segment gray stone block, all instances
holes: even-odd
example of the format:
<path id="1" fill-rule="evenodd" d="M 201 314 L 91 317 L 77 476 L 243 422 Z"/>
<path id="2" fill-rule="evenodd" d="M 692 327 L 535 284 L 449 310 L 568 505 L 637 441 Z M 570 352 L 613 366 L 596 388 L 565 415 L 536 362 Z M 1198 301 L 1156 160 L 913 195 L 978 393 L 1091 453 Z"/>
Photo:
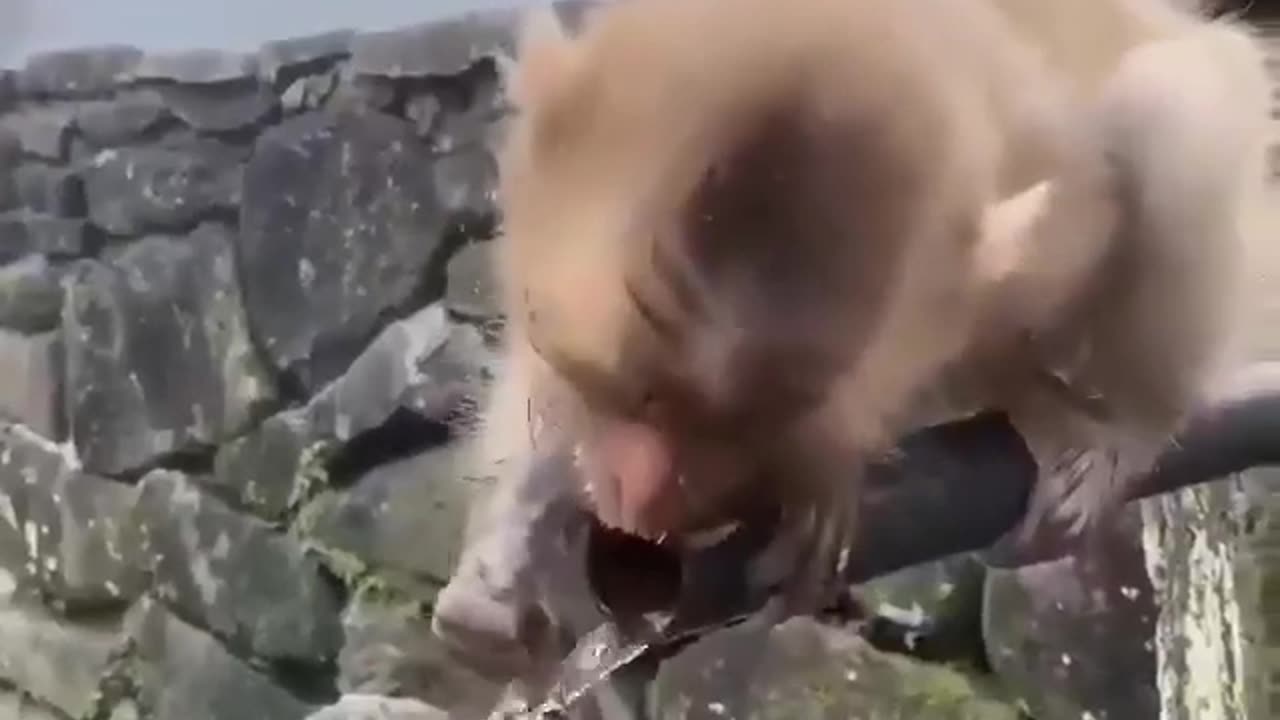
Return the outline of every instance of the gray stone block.
<path id="1" fill-rule="evenodd" d="M 83 184 L 76 170 L 63 167 L 53 167 L 37 163 L 28 163 L 18 167 L 12 172 L 21 203 L 32 212 L 59 217 L 84 217 L 86 210 Z"/>
<path id="2" fill-rule="evenodd" d="M 237 157 L 209 152 L 189 152 L 157 147 L 140 147 L 102 150 L 82 169 L 90 219 L 106 232 L 117 235 L 136 235 L 151 231 L 164 231 L 185 228 L 216 210 L 233 211 L 240 197 L 240 171 Z"/>
<path id="3" fill-rule="evenodd" d="M 465 446 L 449 445 L 377 467 L 360 478 L 353 488 L 326 496 L 309 509 L 312 521 L 306 530 L 318 548 L 354 557 L 389 581 L 411 590 L 442 586 L 451 576 L 457 563 L 467 519 L 473 499 L 487 488 L 486 479 L 472 476 L 473 468 Z"/>
<path id="4" fill-rule="evenodd" d="M 405 121 L 375 113 L 315 113 L 296 117 L 268 131 L 259 139 L 245 174 L 238 249 L 248 313 L 257 339 L 275 367 L 295 373 L 302 385 L 313 391 L 342 373 L 386 314 L 415 302 L 445 225 L 433 179 L 424 170 L 433 161 Z"/>
<path id="5" fill-rule="evenodd" d="M 144 716 L 164 720 L 303 720 L 313 709 L 283 688 L 271 678 L 229 652 L 211 636 L 188 624 L 155 602 L 143 601 L 132 610 L 126 621 L 130 635 L 137 644 L 137 674 L 141 684 L 139 699 L 147 710 Z"/>
<path id="6" fill-rule="evenodd" d="M 14 135 L 17 139 L 22 152 L 28 156 L 48 161 L 60 162 L 67 159 L 74 120 L 74 113 L 71 107 L 60 105 L 27 107 L 0 118 L 0 128 Z"/>
<path id="7" fill-rule="evenodd" d="M 111 475 L 136 471 L 171 453 L 197 450 L 240 434 L 270 406 L 275 396 L 273 381 L 250 341 L 236 277 L 229 231 L 219 225 L 203 224 L 187 238 L 152 236 L 124 248 L 110 264 L 83 260 L 71 275 L 63 318 L 69 415 L 72 438 L 86 468 Z"/>
<path id="8" fill-rule="evenodd" d="M 38 214 L 23 210 L 0 213 L 0 265 L 11 263 L 35 253 L 55 259 L 79 258 L 96 250 L 95 236 L 91 231 L 86 220 L 82 218 L 64 218 Z"/>
<path id="9" fill-rule="evenodd" d="M 480 11 L 397 30 L 360 34 L 352 42 L 352 67 L 357 74 L 401 78 L 413 78 L 456 75 L 481 59 L 499 56 L 511 57 L 514 53 L 515 37 L 520 16 L 517 10 L 505 9 Z"/>
<path id="10" fill-rule="evenodd" d="M 248 79 L 256 74 L 256 60 L 253 55 L 230 52 L 216 49 L 199 48 L 187 50 L 154 52 L 146 54 L 132 70 L 131 79 L 139 81 L 167 81 L 203 85 Z"/>
<path id="11" fill-rule="evenodd" d="M 255 126 L 270 116 L 279 107 L 279 100 L 269 87 L 254 79 L 242 81 L 221 83 L 214 85 L 199 85 L 177 84 L 160 86 L 157 90 L 166 106 L 175 116 L 197 131 L 214 133 L 238 131 Z"/>
<path id="12" fill-rule="evenodd" d="M 77 128 L 90 143 L 100 148 L 112 147 L 133 142 L 172 117 L 156 89 L 142 88 L 122 92 L 110 100 L 86 102 L 77 108 Z"/>
<path id="13" fill-rule="evenodd" d="M 340 378 L 324 388 L 306 406 L 273 416 L 248 433 L 222 446 L 217 453 L 211 488 L 268 519 L 276 519 L 315 490 L 317 449 L 335 446 L 386 424 L 397 414 L 407 412 L 421 420 L 441 426 L 470 426 L 479 397 L 490 377 L 495 359 L 474 327 L 447 324 L 442 306 L 433 305 L 406 319 L 390 324 Z"/>
<path id="14" fill-rule="evenodd" d="M 497 286 L 493 268 L 495 248 L 492 243 L 469 243 L 461 249 L 450 259 L 447 267 L 446 304 L 451 312 L 472 319 L 493 319 L 501 316 L 500 294 Z"/>
<path id="15" fill-rule="evenodd" d="M 335 658 L 341 646 L 340 603 L 333 587 L 321 577 L 319 566 L 293 537 L 277 533 L 269 524 L 236 512 L 220 500 L 200 490 L 196 484 L 182 474 L 156 470 L 143 478 L 136 518 L 157 595 L 186 618 L 252 655 L 318 664 Z"/>
<path id="16" fill-rule="evenodd" d="M 351 42 L 355 35 L 353 30 L 343 29 L 324 33 L 269 42 L 260 47 L 257 58 L 259 76 L 267 83 L 275 85 L 290 82 L 302 75 L 314 73 L 339 60 L 349 56 Z"/>
<path id="17" fill-rule="evenodd" d="M 123 648 L 119 618 L 71 623 L 54 616 L 34 604 L 19 602 L 6 596 L 0 603 L 0 678 L 64 715 L 72 718 L 94 717 L 105 699 L 103 679 L 111 671 L 115 657 Z"/>
<path id="18" fill-rule="evenodd" d="M 60 607 L 71 611 L 118 606 L 137 595 L 142 583 L 137 541 L 130 522 L 137 493 L 135 488 L 79 471 L 68 462 L 61 447 L 23 427 L 10 424 L 0 430 L 0 493 L 5 499 L 6 523 L 19 530 L 26 558 L 22 566 L 10 568 Z"/>
<path id="19" fill-rule="evenodd" d="M 39 53 L 29 57 L 16 82 L 21 93 L 30 96 L 75 97 L 101 95 L 113 89 L 123 80 L 142 57 L 142 52 L 135 47 L 122 45 L 106 45 L 95 47 Z"/>
<path id="20" fill-rule="evenodd" d="M 56 332 L 28 335 L 0 328 L 0 376 L 5 380 L 0 385 L 0 417 L 23 424 L 42 437 L 57 441 L 63 440 L 65 428 L 62 403 L 61 380 L 62 352 L 60 335 Z M 5 288 L 0 276 L 0 299 Z"/>

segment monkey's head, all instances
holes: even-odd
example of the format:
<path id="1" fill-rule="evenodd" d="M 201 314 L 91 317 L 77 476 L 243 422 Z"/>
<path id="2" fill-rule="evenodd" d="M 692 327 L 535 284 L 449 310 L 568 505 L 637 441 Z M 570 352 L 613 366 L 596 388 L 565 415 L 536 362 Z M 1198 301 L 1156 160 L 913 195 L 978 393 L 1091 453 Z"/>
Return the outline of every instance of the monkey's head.
<path id="1" fill-rule="evenodd" d="M 908 31 L 919 19 L 883 3 L 816 0 L 779 4 L 769 0 L 647 0 L 600 9 L 580 37 L 567 39 L 545 21 L 526 34 L 512 92 L 518 108 L 503 155 L 501 192 L 506 236 L 500 261 L 510 316 L 577 405 L 570 429 L 597 513 L 608 523 L 648 537 L 686 531 L 730 515 L 737 504 L 848 479 L 860 454 L 879 445 L 881 428 L 964 333 L 967 273 L 987 184 L 977 135 L 966 136 L 964 92 L 938 73 L 926 44 Z"/>

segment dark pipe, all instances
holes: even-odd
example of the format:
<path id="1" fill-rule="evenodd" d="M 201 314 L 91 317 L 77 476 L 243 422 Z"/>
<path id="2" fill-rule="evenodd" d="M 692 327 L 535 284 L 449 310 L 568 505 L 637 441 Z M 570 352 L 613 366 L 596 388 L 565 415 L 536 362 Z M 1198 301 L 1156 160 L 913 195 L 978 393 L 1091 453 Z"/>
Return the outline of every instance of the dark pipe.
<path id="1" fill-rule="evenodd" d="M 1280 464 L 1280 389 L 1222 403 L 1197 415 L 1160 460 L 1151 474 L 1137 479 L 1125 490 L 1126 499 L 1134 500 L 1172 491 L 1253 468 Z"/>
<path id="2" fill-rule="evenodd" d="M 892 464 L 876 464 L 869 469 L 860 527 L 847 577 L 852 582 L 861 582 L 899 569 L 990 546 L 1015 525 L 1024 512 L 1036 474 L 1036 464 L 1024 442 L 1003 413 L 987 412 L 911 434 L 900 443 L 901 453 Z"/>
<path id="3" fill-rule="evenodd" d="M 987 548 L 1013 528 L 1021 518 L 1036 476 L 1036 467 L 1026 447 L 1005 416 L 998 413 L 985 413 L 915 433 L 903 442 L 901 460 L 894 464 L 872 467 L 873 490 L 865 499 L 863 530 L 850 571 L 850 582 L 860 582 L 903 568 L 955 554 Z M 1149 474 L 1132 479 L 1120 492 L 1124 500 L 1133 501 L 1207 482 L 1254 467 L 1280 464 L 1280 390 L 1269 390 L 1208 407 L 1194 416 Z"/>
<path id="4" fill-rule="evenodd" d="M 868 491 L 862 496 L 861 524 L 849 562 L 848 581 L 858 583 L 911 566 L 961 553 L 987 549 L 1014 528 L 1024 515 L 1037 470 L 1024 441 L 1002 413 L 986 412 L 914 433 L 903 440 L 898 460 L 868 468 Z M 1196 415 L 1149 475 L 1138 478 L 1120 492 L 1125 499 L 1134 500 L 1206 482 L 1252 467 L 1280 464 L 1280 390 L 1270 390 L 1209 408 Z M 773 525 L 764 520 L 748 524 L 721 544 L 680 560 L 682 570 L 671 570 L 670 562 L 651 562 L 647 568 L 665 567 L 683 578 L 666 580 L 679 586 L 678 626 L 701 626 L 718 617 L 737 616 L 763 606 L 762 588 L 752 588 L 745 580 L 753 555 L 768 543 Z M 615 563 L 619 556 L 606 535 L 594 533 L 590 582 L 599 597 L 632 595 L 643 565 L 639 562 Z M 643 582 L 659 582 L 657 575 Z"/>

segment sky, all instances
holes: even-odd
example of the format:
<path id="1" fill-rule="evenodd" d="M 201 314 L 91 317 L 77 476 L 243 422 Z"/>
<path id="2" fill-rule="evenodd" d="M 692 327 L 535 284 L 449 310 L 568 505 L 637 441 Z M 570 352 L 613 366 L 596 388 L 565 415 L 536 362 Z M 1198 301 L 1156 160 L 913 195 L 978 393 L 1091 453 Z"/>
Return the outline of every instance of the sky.
<path id="1" fill-rule="evenodd" d="M 361 30 L 387 29 L 471 9 L 537 3 L 541 0 L 0 0 L 0 66 L 16 66 L 30 53 L 44 50 L 113 43 L 133 44 L 148 50 L 186 49 L 200 47 L 234 50 L 252 50 L 265 41 L 349 27 Z"/>

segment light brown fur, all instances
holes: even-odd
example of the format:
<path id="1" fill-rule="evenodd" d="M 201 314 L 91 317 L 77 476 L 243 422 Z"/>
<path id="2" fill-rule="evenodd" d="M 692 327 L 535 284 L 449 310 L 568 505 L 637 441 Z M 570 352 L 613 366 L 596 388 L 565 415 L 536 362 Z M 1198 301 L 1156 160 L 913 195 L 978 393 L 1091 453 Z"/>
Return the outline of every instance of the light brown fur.
<path id="1" fill-rule="evenodd" d="M 921 394 L 954 381 L 975 404 L 1008 407 L 1043 449 L 1119 450 L 1131 467 L 1141 466 L 1194 400 L 1224 340 L 1225 291 L 1232 287 L 1234 218 L 1251 173 L 1266 92 L 1257 51 L 1242 33 L 1139 0 L 1027 3 L 1020 0 L 934 0 L 921 4 L 852 0 L 632 0 L 601 11 L 579 39 L 569 40 L 547 25 L 533 25 L 524 42 L 513 95 L 520 110 L 504 151 L 501 197 L 506 223 L 499 270 L 506 294 L 508 370 L 490 403 L 488 451 L 518 483 L 535 445 L 564 443 L 578 447 L 596 511 L 611 523 L 648 536 L 680 533 L 723 519 L 740 495 L 779 492 L 833 508 L 841 503 L 859 463 L 920 419 Z M 1109 416 L 1095 419 L 1044 385 L 1044 372 L 1060 372 L 1075 393 L 1098 390 Z"/>

